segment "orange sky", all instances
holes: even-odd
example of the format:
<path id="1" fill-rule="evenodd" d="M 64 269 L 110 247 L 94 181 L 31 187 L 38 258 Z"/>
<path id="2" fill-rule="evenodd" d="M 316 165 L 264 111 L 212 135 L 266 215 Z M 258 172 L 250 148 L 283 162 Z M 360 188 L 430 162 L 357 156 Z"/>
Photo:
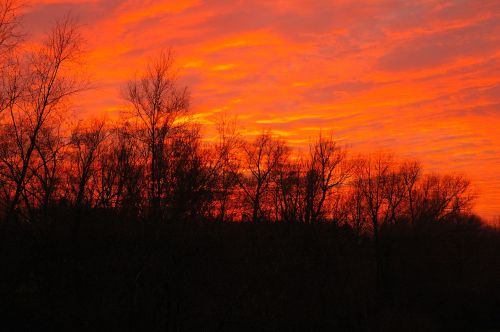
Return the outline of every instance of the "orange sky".
<path id="1" fill-rule="evenodd" d="M 191 88 L 193 110 L 199 122 L 210 124 L 223 113 L 238 116 L 239 123 L 249 134 L 268 127 L 290 140 L 292 145 L 303 145 L 321 129 L 332 132 L 358 153 L 381 149 L 390 150 L 403 157 L 416 157 L 422 161 L 427 171 L 456 172 L 465 173 L 472 179 L 479 194 L 476 211 L 488 219 L 500 215 L 500 0 L 423 0 L 417 1 L 285 0 L 263 1 L 191 0 L 186 1 L 92 0 L 44 0 L 30 4 L 24 19 L 26 29 L 37 36 L 47 29 L 55 18 L 71 11 L 83 24 L 89 52 L 87 62 L 97 89 L 86 93 L 77 105 L 79 114 L 100 114 L 117 111 L 123 107 L 120 90 L 124 83 L 143 67 L 147 59 L 162 49 L 173 47 L 182 82 Z"/>

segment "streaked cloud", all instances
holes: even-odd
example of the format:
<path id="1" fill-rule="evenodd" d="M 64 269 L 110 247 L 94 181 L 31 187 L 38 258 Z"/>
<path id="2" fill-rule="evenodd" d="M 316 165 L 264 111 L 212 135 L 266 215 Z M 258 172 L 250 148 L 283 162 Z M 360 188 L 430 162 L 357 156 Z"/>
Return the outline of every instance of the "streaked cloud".
<path id="1" fill-rule="evenodd" d="M 476 210 L 488 218 L 500 214 L 500 132 L 500 2 L 496 0 L 436 0 L 414 1 L 374 0 L 351 1 L 303 0 L 253 1 L 191 0 L 187 1 L 89 0 L 43 0 L 30 5 L 26 17 L 26 26 L 38 36 L 57 17 L 69 11 L 77 15 L 84 26 L 89 51 L 87 68 L 94 74 L 97 87 L 83 98 L 79 109 L 86 114 L 118 111 L 125 104 L 120 95 L 121 86 L 143 68 L 148 58 L 170 46 L 175 50 L 180 81 L 190 87 L 195 121 L 206 124 L 207 136 L 214 132 L 209 127 L 223 113 L 235 116 L 248 134 L 257 133 L 264 128 L 273 128 L 299 149 L 320 130 L 330 130 L 356 151 L 363 152 L 381 148 L 390 149 L 405 157 L 419 157 L 431 171 L 467 173 L 477 185 L 481 194 Z"/>

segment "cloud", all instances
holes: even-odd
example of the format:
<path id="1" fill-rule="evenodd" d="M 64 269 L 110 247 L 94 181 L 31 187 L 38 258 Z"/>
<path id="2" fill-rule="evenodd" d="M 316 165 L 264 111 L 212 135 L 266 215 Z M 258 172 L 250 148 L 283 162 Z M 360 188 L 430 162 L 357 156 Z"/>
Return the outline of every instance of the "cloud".
<path id="1" fill-rule="evenodd" d="M 442 65 L 448 65 L 459 59 L 477 56 L 488 55 L 496 52 L 500 39 L 500 28 L 498 22 L 498 18 L 495 17 L 470 26 L 445 31 L 417 37 L 403 42 L 383 56 L 380 60 L 379 66 L 382 70 L 395 71 L 399 71 L 421 69 L 423 70 Z"/>
<path id="2" fill-rule="evenodd" d="M 199 121 L 209 124 L 224 112 L 239 119 L 240 124 L 248 133 L 257 133 L 264 128 L 273 128 L 285 136 L 293 146 L 300 147 L 320 130 L 330 130 L 358 152 L 369 152 L 379 148 L 388 148 L 401 155 L 419 157 L 430 169 L 465 172 L 480 186 L 484 197 L 478 202 L 478 211 L 486 216 L 500 215 L 500 205 L 492 202 L 500 196 L 500 176 L 497 171 L 500 160 L 500 84 L 500 0 L 423 1 L 371 0 L 317 0 L 236 1 L 214 0 L 167 1 L 111 0 L 41 0 L 28 7 L 24 26 L 38 38 L 56 18 L 69 11 L 80 18 L 88 44 L 88 65 L 100 87 L 82 96 L 80 106 L 87 114 L 118 110 L 124 102 L 119 92 L 124 83 L 144 67 L 148 59 L 162 49 L 174 47 L 180 83 L 188 85 L 192 94 L 192 109 Z"/>

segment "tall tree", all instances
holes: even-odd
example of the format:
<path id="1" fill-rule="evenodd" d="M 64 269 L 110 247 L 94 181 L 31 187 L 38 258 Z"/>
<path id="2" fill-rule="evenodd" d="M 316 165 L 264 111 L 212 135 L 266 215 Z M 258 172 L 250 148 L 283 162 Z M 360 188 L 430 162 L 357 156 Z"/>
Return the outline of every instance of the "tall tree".
<path id="1" fill-rule="evenodd" d="M 234 188 L 238 186 L 235 174 L 232 170 L 236 168 L 237 158 L 236 154 L 239 140 L 235 120 L 228 121 L 228 117 L 224 116 L 215 124 L 218 134 L 216 142 L 212 146 L 212 153 L 207 153 L 207 157 L 210 154 L 208 167 L 209 173 L 213 178 L 212 182 L 214 186 L 213 191 L 212 214 L 218 221 L 224 221 L 230 218 L 230 210 L 232 201 L 234 201 Z"/>
<path id="2" fill-rule="evenodd" d="M 237 176 L 237 180 L 245 196 L 249 201 L 251 206 L 252 220 L 254 222 L 260 221 L 263 216 L 263 210 L 262 208 L 264 195 L 267 194 L 270 188 L 272 174 L 277 168 L 282 159 L 285 155 L 286 147 L 282 141 L 273 137 L 270 132 L 265 132 L 258 136 L 251 142 L 243 142 L 242 147 L 243 167 Z"/>
<path id="3" fill-rule="evenodd" d="M 407 202 L 408 215 L 410 220 L 413 226 L 415 223 L 415 213 L 416 215 L 415 206 L 416 186 L 421 176 L 422 171 L 420 163 L 416 161 L 407 161 L 402 164 L 400 170 L 401 174 L 404 184 L 406 192 Z"/>
<path id="4" fill-rule="evenodd" d="M 346 151 L 338 146 L 331 135 L 326 138 L 321 134 L 314 144 L 310 146 L 310 159 L 307 168 L 305 183 L 306 188 L 305 199 L 305 222 L 318 222 L 324 215 L 324 205 L 326 200 L 333 189 L 342 186 L 351 174 L 351 167 L 346 158 Z"/>
<path id="5" fill-rule="evenodd" d="M 276 176 L 274 177 L 275 185 L 275 200 L 277 219 L 282 221 L 293 222 L 300 222 L 304 220 L 304 180 L 303 176 L 304 164 L 301 159 L 292 160 L 288 159 L 281 163 L 280 162 Z"/>
<path id="6" fill-rule="evenodd" d="M 149 170 L 149 200 L 150 212 L 154 219 L 161 217 L 160 208 L 162 198 L 165 194 L 161 173 L 165 171 L 167 162 L 166 149 L 167 140 L 175 131 L 179 124 L 179 120 L 188 112 L 189 102 L 189 94 L 186 87 L 179 87 L 173 67 L 173 58 L 172 51 L 163 52 L 149 63 L 144 74 L 128 83 L 126 93 L 126 98 L 132 107 L 132 114 L 139 126 L 139 139 L 147 146 Z"/>
<path id="7" fill-rule="evenodd" d="M 76 75 L 72 75 L 75 63 L 80 58 L 82 41 L 78 26 L 72 18 L 66 17 L 57 21 L 53 27 L 45 37 L 41 45 L 29 54 L 27 62 L 22 64 L 20 83 L 21 92 L 16 100 L 8 105 L 9 124 L 4 128 L 12 134 L 8 137 L 12 140 L 11 146 L 13 150 L 12 158 L 4 160 L 9 170 L 9 177 L 15 184 L 9 199 L 6 216 L 9 220 L 17 208 L 28 180 L 34 175 L 29 171 L 32 167 L 33 155 L 38 143 L 40 135 L 56 113 L 65 110 L 65 104 L 68 98 L 82 90 L 85 86 Z"/>
<path id="8" fill-rule="evenodd" d="M 89 190 L 88 187 L 91 179 L 96 170 L 98 158 L 101 154 L 99 149 L 107 136 L 104 121 L 95 120 L 87 124 L 80 124 L 73 129 L 71 137 L 72 157 L 72 161 L 73 167 L 70 173 L 70 181 L 74 195 L 74 204 L 77 210 L 82 208 L 85 202 L 90 203 L 93 201 L 93 190 Z"/>
<path id="9" fill-rule="evenodd" d="M 72 186 L 71 190 L 74 196 L 73 202 L 75 210 L 75 217 L 73 227 L 73 242 L 77 244 L 83 210 L 85 205 L 91 205 L 95 192 L 92 188 L 88 188 L 92 176 L 96 171 L 96 162 L 100 153 L 99 149 L 101 145 L 106 138 L 106 134 L 104 121 L 93 121 L 90 125 L 84 126 L 77 126 L 73 131 L 71 136 L 72 156 L 72 169 L 69 175 L 69 182 Z"/>
<path id="10" fill-rule="evenodd" d="M 386 189 L 393 166 L 393 161 L 392 156 L 381 153 L 372 155 L 359 164 L 357 171 L 357 175 L 358 177 L 356 183 L 359 187 L 359 190 L 362 192 L 363 198 L 366 203 L 367 212 L 371 222 L 373 234 L 375 241 L 378 245 L 380 225 L 383 217 L 386 213 L 387 203 Z"/>

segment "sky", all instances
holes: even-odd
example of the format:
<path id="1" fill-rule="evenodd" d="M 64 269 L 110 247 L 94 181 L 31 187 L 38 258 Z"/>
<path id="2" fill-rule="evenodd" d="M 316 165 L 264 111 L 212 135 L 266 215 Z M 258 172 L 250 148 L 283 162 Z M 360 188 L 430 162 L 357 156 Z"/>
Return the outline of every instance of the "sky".
<path id="1" fill-rule="evenodd" d="M 91 75 L 94 88 L 84 93 L 76 106 L 79 115 L 92 116 L 118 113 L 125 105 L 121 92 L 125 84 L 145 67 L 147 61 L 163 50 L 173 48 L 180 83 L 189 87 L 192 99 L 191 109 L 195 120 L 205 125 L 207 136 L 220 116 L 236 117 L 244 133 L 250 135 L 269 129 L 287 139 L 290 145 L 301 149 L 320 131 L 329 132 L 356 153 L 390 151 L 402 158 L 421 159 L 425 171 L 464 174 L 470 178 L 479 196 L 475 211 L 488 220 L 500 215 L 500 0 L 427 0 L 415 1 L 393 0 L 317 0 L 233 1 L 221 0 L 152 1 L 136 0 L 40 0 L 28 5 L 24 18 L 25 27 L 35 39 L 47 31 L 55 19 L 69 12 L 81 22 L 86 44 L 86 69 Z"/>

